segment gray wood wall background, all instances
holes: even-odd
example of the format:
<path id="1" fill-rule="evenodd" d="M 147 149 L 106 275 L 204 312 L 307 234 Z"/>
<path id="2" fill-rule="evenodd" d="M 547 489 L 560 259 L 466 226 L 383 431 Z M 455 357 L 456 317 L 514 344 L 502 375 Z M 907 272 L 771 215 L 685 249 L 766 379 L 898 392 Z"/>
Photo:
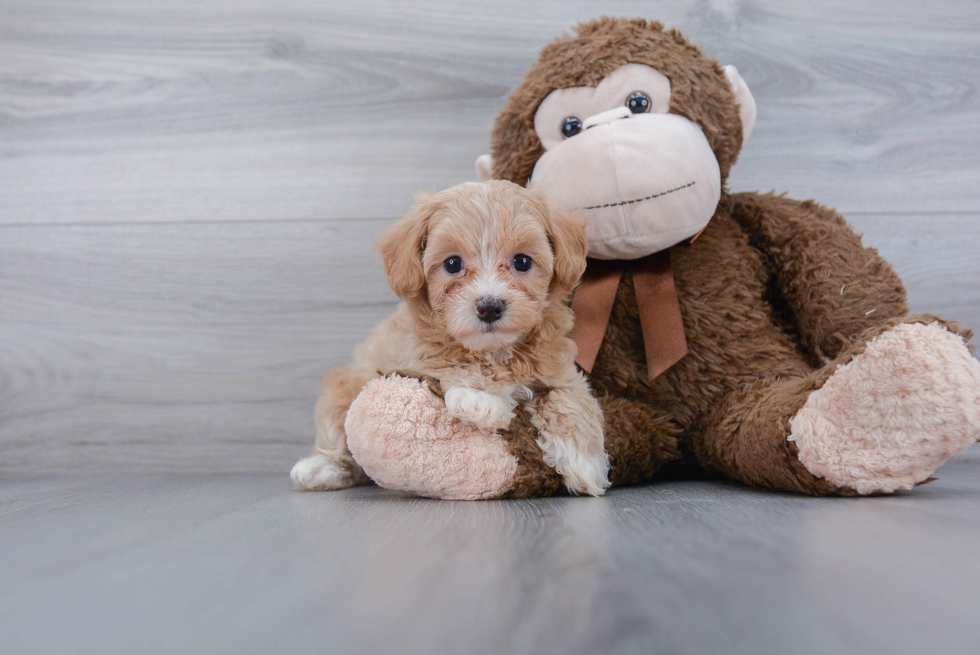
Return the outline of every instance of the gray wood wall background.
<path id="1" fill-rule="evenodd" d="M 472 160 L 487 149 L 492 119 L 541 47 L 578 21 L 605 14 L 653 17 L 682 30 L 708 54 L 738 67 L 759 102 L 759 122 L 730 179 L 731 189 L 774 189 L 837 207 L 893 263 L 907 283 L 913 310 L 936 311 L 980 327 L 980 275 L 975 258 L 980 237 L 980 6 L 976 0 L 779 0 L 452 2 L 253 0 L 0 0 L 0 473 L 65 469 L 108 470 L 284 471 L 312 442 L 312 406 L 323 370 L 346 361 L 352 346 L 395 305 L 373 250 L 374 236 L 422 190 L 472 179 Z"/>

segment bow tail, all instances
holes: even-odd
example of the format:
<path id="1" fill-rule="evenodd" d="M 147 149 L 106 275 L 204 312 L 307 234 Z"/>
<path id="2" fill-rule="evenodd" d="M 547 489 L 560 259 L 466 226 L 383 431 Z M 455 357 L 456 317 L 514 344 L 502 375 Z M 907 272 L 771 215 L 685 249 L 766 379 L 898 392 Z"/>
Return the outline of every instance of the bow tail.
<path id="1" fill-rule="evenodd" d="M 667 249 L 631 263 L 631 267 L 647 362 L 649 380 L 652 381 L 678 361 L 688 352 L 686 338 L 670 260 L 670 250 Z M 585 273 L 574 295 L 571 306 L 575 314 L 575 323 L 570 336 L 579 348 L 575 363 L 591 373 L 607 328 L 625 264 L 623 261 L 590 260 Z"/>
<path id="2" fill-rule="evenodd" d="M 651 382 L 685 356 L 688 351 L 686 337 L 671 265 L 670 248 L 638 260 L 633 273 L 633 278 L 645 348 L 649 378 Z"/>

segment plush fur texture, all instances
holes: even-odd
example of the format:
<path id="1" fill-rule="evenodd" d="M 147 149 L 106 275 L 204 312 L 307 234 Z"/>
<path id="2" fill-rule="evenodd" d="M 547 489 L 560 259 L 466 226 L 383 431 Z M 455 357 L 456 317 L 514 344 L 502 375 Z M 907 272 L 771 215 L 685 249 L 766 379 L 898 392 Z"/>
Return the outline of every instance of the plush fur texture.
<path id="1" fill-rule="evenodd" d="M 838 486 L 849 487 L 862 494 L 883 493 L 910 488 L 926 479 L 952 455 L 962 451 L 976 440 L 975 426 L 980 422 L 980 361 L 962 356 L 966 348 L 962 338 L 937 324 L 910 323 L 897 326 L 872 340 L 864 351 L 839 368 L 820 389 L 813 392 L 791 422 L 791 437 L 799 450 L 799 459 L 808 470 Z"/>
<path id="2" fill-rule="evenodd" d="M 402 452 L 383 439 L 373 447 L 364 441 L 356 461 L 346 446 L 349 427 L 371 431 L 390 423 L 376 421 L 388 413 L 384 407 L 346 419 L 353 400 L 372 378 L 406 368 L 438 380 L 444 393 L 440 404 L 449 416 L 437 425 L 448 430 L 477 430 L 488 436 L 508 427 L 520 407 L 529 415 L 544 462 L 560 474 L 571 492 L 599 495 L 608 487 L 608 459 L 604 447 L 601 411 L 584 378 L 574 365 L 575 345 L 568 337 L 573 322 L 568 297 L 586 266 L 585 220 L 551 206 L 540 193 L 502 180 L 482 184 L 466 184 L 420 199 L 407 215 L 387 232 L 379 248 L 391 287 L 403 301 L 393 315 L 376 327 L 370 338 L 356 349 L 353 364 L 328 372 L 316 412 L 317 436 L 314 453 L 294 466 L 292 477 L 296 488 L 311 490 L 339 488 L 367 480 L 362 467 L 381 456 L 404 456 L 403 462 L 426 463 L 415 444 L 426 443 L 443 454 L 447 467 L 455 460 L 446 452 L 446 442 L 433 437 L 431 403 L 410 401 L 403 379 L 388 384 L 392 406 L 413 411 L 411 421 L 396 421 L 395 426 L 417 425 L 419 431 Z M 474 436 L 467 455 L 482 463 L 473 472 L 484 489 L 483 478 L 499 473 L 502 459 L 489 456 L 479 436 Z M 439 493 L 478 496 L 469 486 L 444 486 L 436 475 L 425 480 L 438 486 Z M 386 476 L 372 467 L 380 479 L 390 479 L 393 486 L 403 487 L 398 475 Z M 381 403 L 386 397 L 371 387 L 363 393 Z M 485 313 L 494 305 L 492 321 Z"/>
<path id="3" fill-rule="evenodd" d="M 534 439 L 536 430 L 526 409 L 518 408 L 513 423 L 499 434 L 488 434 L 449 417 L 440 383 L 435 378 L 411 371 L 401 371 L 397 374 L 371 380 L 351 406 L 346 425 L 350 450 L 370 477 L 383 487 L 433 497 L 460 500 L 496 498 L 520 498 L 561 493 L 564 489 L 561 475 L 544 461 L 543 452 Z"/>
<path id="4" fill-rule="evenodd" d="M 370 381 L 352 405 L 346 423 L 349 449 L 365 472 L 379 484 L 388 488 L 409 492 L 425 489 L 425 495 L 442 498 L 471 500 L 498 497 L 513 489 L 519 460 L 502 445 L 500 435 L 491 434 L 449 416 L 437 385 L 437 394 L 425 380 L 394 375 Z"/>
<path id="5" fill-rule="evenodd" d="M 710 224 L 692 246 L 674 246 L 670 255 L 690 352 L 666 372 L 650 382 L 629 261 L 616 294 L 610 321 L 589 380 L 601 406 L 613 484 L 637 483 L 679 471 L 701 471 L 738 480 L 755 487 L 817 495 L 854 495 L 892 492 L 922 482 L 947 459 L 966 448 L 980 434 L 977 365 L 966 346 L 971 333 L 936 316 L 908 316 L 904 287 L 890 265 L 868 248 L 836 212 L 812 201 L 801 202 L 773 194 L 723 192 Z M 705 132 L 725 179 L 743 141 L 738 107 L 722 68 L 673 31 L 663 31 L 660 23 L 605 18 L 580 25 L 575 36 L 565 36 L 545 48 L 498 116 L 492 137 L 494 176 L 525 184 L 543 150 L 532 123 L 538 105 L 553 89 L 596 84 L 612 71 L 629 62 L 652 66 L 671 79 L 670 112 L 689 118 Z M 505 437 L 491 445 L 518 458 L 517 470 L 505 496 L 551 495 L 560 488 L 539 449 L 536 423 L 518 414 Z M 412 438 L 411 426 L 404 433 L 385 435 L 385 439 Z M 466 476 L 466 464 L 453 459 L 456 474 Z M 420 473 L 416 493 L 427 493 Z"/>
<path id="6" fill-rule="evenodd" d="M 723 181 L 736 160 L 742 141 L 742 126 L 733 92 L 718 62 L 702 56 L 698 48 L 690 44 L 675 30 L 663 31 L 661 23 L 637 19 L 629 20 L 603 18 L 578 25 L 575 36 L 564 36 L 544 48 L 537 62 L 529 69 L 520 85 L 510 94 L 507 104 L 496 119 L 491 139 L 494 177 L 525 185 L 544 150 L 534 128 L 534 115 L 543 99 L 553 90 L 581 86 L 595 86 L 613 71 L 628 63 L 649 65 L 667 76 L 671 84 L 670 113 L 685 117 L 700 126 L 718 159 Z"/>

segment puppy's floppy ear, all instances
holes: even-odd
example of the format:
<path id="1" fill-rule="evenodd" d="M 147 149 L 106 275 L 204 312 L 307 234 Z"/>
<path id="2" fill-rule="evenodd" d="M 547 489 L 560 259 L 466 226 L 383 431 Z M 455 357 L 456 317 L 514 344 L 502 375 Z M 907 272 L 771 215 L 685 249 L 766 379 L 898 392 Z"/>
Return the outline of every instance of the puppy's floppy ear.
<path id="1" fill-rule="evenodd" d="M 385 272 L 390 286 L 397 296 L 406 301 L 416 299 L 424 293 L 426 281 L 422 258 L 431 218 L 437 207 L 431 200 L 431 194 L 419 194 L 415 203 L 407 212 L 404 217 L 394 224 L 383 236 L 378 248 L 384 263 Z"/>
<path id="2" fill-rule="evenodd" d="M 586 232 L 587 220 L 578 213 L 562 209 L 547 199 L 541 191 L 536 189 L 529 189 L 536 196 L 535 201 L 546 220 L 546 226 L 554 257 L 553 273 L 551 289 L 566 293 L 572 290 L 578 282 L 585 270 L 588 247 Z"/>

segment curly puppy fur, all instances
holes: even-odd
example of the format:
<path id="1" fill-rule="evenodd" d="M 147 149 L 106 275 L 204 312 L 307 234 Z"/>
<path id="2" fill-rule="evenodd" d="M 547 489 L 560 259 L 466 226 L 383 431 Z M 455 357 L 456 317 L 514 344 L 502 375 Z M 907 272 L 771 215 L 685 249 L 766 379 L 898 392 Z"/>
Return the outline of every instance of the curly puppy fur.
<path id="1" fill-rule="evenodd" d="M 316 410 L 317 435 L 314 453 L 294 466 L 293 481 L 298 489 L 337 489 L 367 480 L 346 446 L 345 422 L 351 403 L 369 380 L 406 368 L 439 381 L 449 416 L 491 435 L 509 427 L 519 408 L 536 430 L 535 440 L 546 466 L 558 472 L 570 492 L 599 495 L 608 487 L 608 459 L 603 446 L 602 413 L 583 376 L 574 366 L 575 344 L 568 338 L 573 318 L 567 302 L 584 269 L 587 246 L 584 220 L 550 205 L 540 193 L 502 180 L 485 184 L 465 184 L 440 193 L 422 196 L 406 216 L 389 230 L 379 248 L 391 288 L 403 301 L 393 315 L 377 326 L 369 339 L 356 348 L 352 365 L 328 371 Z M 516 262 L 518 258 L 530 258 L 527 271 Z"/>

